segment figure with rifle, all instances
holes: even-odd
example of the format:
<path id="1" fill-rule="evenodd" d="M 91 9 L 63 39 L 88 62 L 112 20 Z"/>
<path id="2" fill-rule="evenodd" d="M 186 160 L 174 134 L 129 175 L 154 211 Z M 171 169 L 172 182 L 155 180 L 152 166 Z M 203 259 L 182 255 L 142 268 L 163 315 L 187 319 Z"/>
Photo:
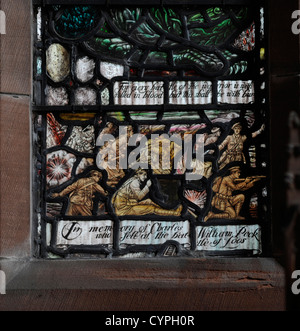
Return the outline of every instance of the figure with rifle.
<path id="1" fill-rule="evenodd" d="M 204 219 L 205 222 L 210 219 L 214 218 L 221 219 L 223 218 L 228 219 L 244 220 L 245 218 L 239 214 L 242 208 L 245 198 L 245 196 L 241 193 L 234 195 L 233 194 L 234 191 L 244 191 L 249 189 L 253 187 L 255 182 L 260 180 L 266 176 L 253 176 L 244 178 L 240 178 L 241 171 L 239 166 L 234 166 L 229 169 L 230 173 L 228 176 L 222 177 L 218 177 L 214 180 L 212 189 L 215 193 L 212 202 L 212 207 L 214 207 L 217 212 L 210 211 Z"/>
<path id="2" fill-rule="evenodd" d="M 108 192 L 103 189 L 98 183 L 102 177 L 102 173 L 96 170 L 92 170 L 89 174 L 89 178 L 82 178 L 67 187 L 59 193 L 52 193 L 51 198 L 55 198 L 60 197 L 69 196 L 69 200 L 68 207 L 66 213 L 67 216 L 76 216 L 80 215 L 85 216 L 91 216 L 93 209 L 93 198 L 95 197 L 94 193 L 98 192 L 104 197 L 108 195 Z"/>

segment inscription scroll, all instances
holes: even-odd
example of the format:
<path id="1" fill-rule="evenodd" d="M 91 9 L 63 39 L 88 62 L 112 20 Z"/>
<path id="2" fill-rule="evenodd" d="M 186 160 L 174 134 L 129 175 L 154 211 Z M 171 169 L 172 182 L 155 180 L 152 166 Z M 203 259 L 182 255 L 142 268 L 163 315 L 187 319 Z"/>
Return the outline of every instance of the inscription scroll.
<path id="1" fill-rule="evenodd" d="M 216 226 L 198 226 L 196 229 L 196 250 L 218 251 L 233 250 L 254 250 L 257 254 L 261 253 L 262 248 L 261 245 L 261 227 L 258 225 L 220 225 Z"/>
<path id="2" fill-rule="evenodd" d="M 113 222 L 109 220 L 93 221 L 59 221 L 57 227 L 56 246 L 69 245 L 111 245 L 113 242 Z"/>
<path id="3" fill-rule="evenodd" d="M 218 103 L 231 104 L 246 104 L 253 103 L 255 98 L 254 97 L 254 82 L 250 80 L 248 81 L 231 81 L 227 80 L 225 81 L 219 81 L 218 84 L 218 94 L 217 92 Z"/>
<path id="4" fill-rule="evenodd" d="M 157 244 L 161 244 L 169 240 L 174 240 L 187 247 L 191 246 L 190 245 L 190 225 L 189 221 L 168 222 L 162 221 L 139 221 L 125 220 L 120 222 L 119 239 L 120 237 L 120 245 L 125 244 L 137 244 L 142 245 Z"/>
<path id="5" fill-rule="evenodd" d="M 181 105 L 190 104 L 210 104 L 212 101 L 212 83 L 208 81 L 175 81 L 170 83 L 169 88 L 169 94 L 170 104 L 177 104 Z"/>
<path id="6" fill-rule="evenodd" d="M 114 103 L 120 105 L 156 105 L 163 104 L 164 100 L 164 83 L 161 81 L 137 81 L 133 82 L 129 81 L 122 81 L 120 82 L 116 82 L 114 86 Z"/>

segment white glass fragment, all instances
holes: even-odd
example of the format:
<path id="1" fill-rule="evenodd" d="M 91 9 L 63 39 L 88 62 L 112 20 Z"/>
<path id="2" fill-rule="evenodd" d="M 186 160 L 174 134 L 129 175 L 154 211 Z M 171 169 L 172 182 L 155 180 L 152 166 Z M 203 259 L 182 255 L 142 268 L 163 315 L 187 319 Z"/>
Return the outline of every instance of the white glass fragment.
<path id="1" fill-rule="evenodd" d="M 49 247 L 51 244 L 51 239 L 52 229 L 52 225 L 51 223 L 47 223 L 46 226 L 46 242 Z"/>
<path id="2" fill-rule="evenodd" d="M 69 101 L 68 93 L 67 92 L 66 88 L 62 87 L 55 88 L 50 86 L 47 86 L 46 89 L 45 94 L 46 92 L 46 104 L 49 106 L 63 106 L 68 105 Z"/>
<path id="3" fill-rule="evenodd" d="M 240 110 L 206 110 L 204 111 L 209 120 L 213 123 L 219 123 L 217 122 L 225 123 L 229 122 L 235 118 L 241 117 L 240 116 Z"/>
<path id="4" fill-rule="evenodd" d="M 55 43 L 50 45 L 46 52 L 46 62 L 47 72 L 50 78 L 55 82 L 60 82 L 62 81 L 69 75 L 70 71 L 70 56 L 67 50 L 61 45 L 57 43 Z"/>
<path id="5" fill-rule="evenodd" d="M 262 6 L 260 9 L 260 35 L 261 40 L 263 40 L 265 33 L 265 29 L 264 22 L 265 24 L 264 15 L 264 9 Z"/>
<path id="6" fill-rule="evenodd" d="M 102 105 L 109 105 L 109 100 L 110 102 L 109 98 L 110 100 L 109 92 L 108 88 L 105 88 L 101 93 L 101 101 Z"/>
<path id="7" fill-rule="evenodd" d="M 78 105 L 96 105 L 97 97 L 96 91 L 91 88 L 85 88 L 81 87 L 75 90 L 75 104 Z"/>
<path id="8" fill-rule="evenodd" d="M 94 75 L 95 63 L 95 61 L 86 56 L 77 60 L 76 65 L 75 72 L 78 80 L 84 83 L 92 79 Z"/>
<path id="9" fill-rule="evenodd" d="M 95 146 L 94 126 L 90 125 L 84 128 L 80 126 L 74 126 L 70 136 L 66 142 L 66 146 L 68 146 L 73 149 L 80 152 L 87 153 L 92 153 Z"/>
<path id="10" fill-rule="evenodd" d="M 37 27 L 37 40 L 40 41 L 42 40 L 42 22 L 41 7 L 38 7 L 37 16 L 36 29 Z"/>
<path id="11" fill-rule="evenodd" d="M 123 65 L 107 62 L 100 62 L 100 71 L 103 77 L 104 77 L 110 80 L 115 77 L 122 76 L 123 76 L 124 72 L 124 66 L 121 66 Z"/>

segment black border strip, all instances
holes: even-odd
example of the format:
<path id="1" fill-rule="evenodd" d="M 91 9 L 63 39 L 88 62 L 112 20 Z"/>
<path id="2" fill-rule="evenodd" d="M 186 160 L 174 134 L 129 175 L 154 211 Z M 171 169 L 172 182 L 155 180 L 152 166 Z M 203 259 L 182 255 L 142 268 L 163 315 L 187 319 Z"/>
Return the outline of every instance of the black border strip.
<path id="1" fill-rule="evenodd" d="M 177 5 L 223 5 L 256 5 L 263 4 L 265 0 L 183 0 L 152 0 L 151 3 L 152 6 Z M 84 3 L 86 5 L 105 5 L 109 6 L 114 5 L 137 5 L 141 6 L 145 5 L 149 6 L 149 1 L 145 0 L 85 0 Z M 82 0 L 32 0 L 33 5 L 38 5 L 42 6 L 49 5 L 55 5 L 59 4 L 66 5 L 78 5 L 83 3 Z"/>

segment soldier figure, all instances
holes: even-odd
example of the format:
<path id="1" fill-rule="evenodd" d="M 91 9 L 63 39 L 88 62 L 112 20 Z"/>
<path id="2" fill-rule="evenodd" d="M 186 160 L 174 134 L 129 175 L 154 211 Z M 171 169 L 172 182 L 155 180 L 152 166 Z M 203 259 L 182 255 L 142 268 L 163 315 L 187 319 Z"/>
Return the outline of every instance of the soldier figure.
<path id="1" fill-rule="evenodd" d="M 70 185 L 61 192 L 59 193 L 53 193 L 52 196 L 53 198 L 65 196 L 69 194 L 69 203 L 68 208 L 66 214 L 68 216 L 75 216 L 79 215 L 86 216 L 92 216 L 94 192 L 98 192 L 106 197 L 107 193 L 97 182 L 102 178 L 102 174 L 98 171 L 94 170 L 90 172 L 90 177 L 86 178 L 82 178 Z"/>
<path id="2" fill-rule="evenodd" d="M 226 150 L 223 153 L 218 161 L 220 169 L 224 168 L 228 164 L 232 162 L 238 161 L 246 163 L 246 160 L 243 151 L 244 142 L 246 141 L 247 137 L 246 135 L 241 135 L 242 127 L 240 123 L 235 123 L 232 127 L 234 132 L 232 135 L 228 135 L 226 139 L 219 145 L 219 151 L 223 150 L 227 146 Z M 252 138 L 254 138 L 258 135 L 261 134 L 265 127 L 263 124 L 260 129 L 252 133 Z"/>
<path id="3" fill-rule="evenodd" d="M 212 206 L 221 212 L 215 213 L 211 211 L 208 214 L 204 219 L 205 223 L 208 219 L 215 218 L 222 218 L 231 219 L 244 220 L 245 218 L 239 215 L 245 199 L 245 196 L 242 194 L 232 195 L 233 191 L 239 190 L 240 191 L 244 191 L 249 189 L 254 186 L 254 183 L 262 178 L 263 176 L 248 177 L 244 179 L 239 179 L 241 171 L 239 166 L 235 166 L 230 169 L 230 175 L 225 177 L 217 177 L 214 182 L 213 186 L 213 190 L 215 194 L 212 201 Z"/>
<path id="4" fill-rule="evenodd" d="M 152 214 L 164 216 L 181 216 L 182 206 L 181 204 L 176 210 L 171 210 L 165 209 L 161 207 L 150 199 L 143 199 L 148 193 L 152 184 L 150 179 L 148 180 L 142 189 L 142 184 L 147 178 L 147 171 L 140 169 L 136 171 L 135 175 L 127 180 L 113 196 L 112 201 L 115 211 L 116 215 L 120 216 L 129 215 L 141 215 Z"/>

